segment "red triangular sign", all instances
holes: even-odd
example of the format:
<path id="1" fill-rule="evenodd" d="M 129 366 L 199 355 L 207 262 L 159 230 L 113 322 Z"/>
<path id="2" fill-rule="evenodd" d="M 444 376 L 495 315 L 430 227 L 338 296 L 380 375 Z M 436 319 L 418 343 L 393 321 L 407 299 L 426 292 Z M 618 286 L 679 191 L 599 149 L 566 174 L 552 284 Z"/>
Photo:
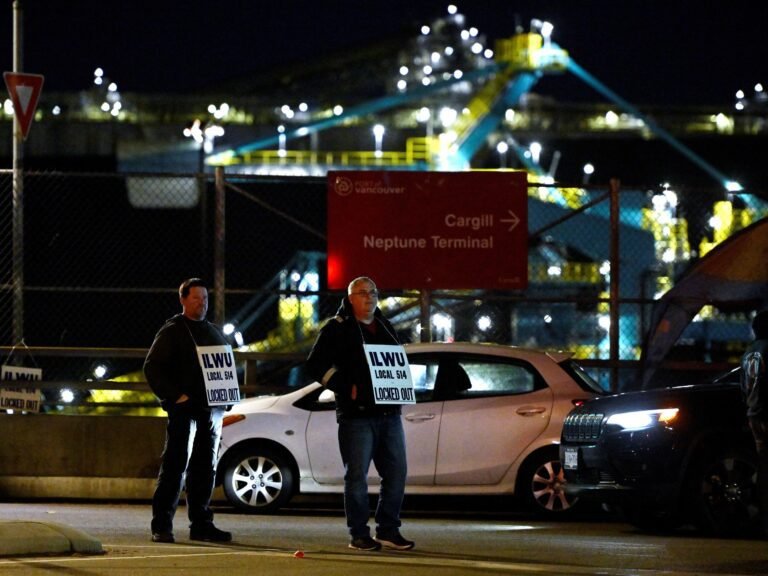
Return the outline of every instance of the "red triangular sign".
<path id="1" fill-rule="evenodd" d="M 14 108 L 14 111 L 18 119 L 22 135 L 25 140 L 27 136 L 31 123 L 34 117 L 39 98 L 41 93 L 44 80 L 44 76 L 35 74 L 31 74 L 10 72 L 4 72 L 3 77 Z"/>

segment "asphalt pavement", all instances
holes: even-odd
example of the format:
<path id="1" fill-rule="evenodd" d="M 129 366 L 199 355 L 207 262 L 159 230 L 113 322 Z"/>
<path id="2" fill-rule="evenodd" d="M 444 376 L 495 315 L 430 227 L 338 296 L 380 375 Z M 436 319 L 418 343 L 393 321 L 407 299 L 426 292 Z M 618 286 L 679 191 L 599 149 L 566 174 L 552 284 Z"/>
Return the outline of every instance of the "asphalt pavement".
<path id="1" fill-rule="evenodd" d="M 152 543 L 150 536 L 151 506 L 150 502 L 0 502 L 0 573 L 4 576 L 40 576 L 54 574 L 88 574 L 174 576 L 185 574 L 269 575 L 318 576 L 418 576 L 422 575 L 461 576 L 492 573 L 519 576 L 541 576 L 546 573 L 573 576 L 759 576 L 768 575 L 768 548 L 761 539 L 717 539 L 688 530 L 662 534 L 644 533 L 609 515 L 583 512 L 569 520 L 543 520 L 494 502 L 453 497 L 444 500 L 445 508 L 434 498 L 419 502 L 412 498 L 404 511 L 403 535 L 416 541 L 414 550 L 366 552 L 350 550 L 341 502 L 337 498 L 324 503 L 313 501 L 287 508 L 272 516 L 248 515 L 227 506 L 216 506 L 216 524 L 235 535 L 231 543 L 209 543 L 190 541 L 185 507 L 177 515 L 175 544 Z"/>

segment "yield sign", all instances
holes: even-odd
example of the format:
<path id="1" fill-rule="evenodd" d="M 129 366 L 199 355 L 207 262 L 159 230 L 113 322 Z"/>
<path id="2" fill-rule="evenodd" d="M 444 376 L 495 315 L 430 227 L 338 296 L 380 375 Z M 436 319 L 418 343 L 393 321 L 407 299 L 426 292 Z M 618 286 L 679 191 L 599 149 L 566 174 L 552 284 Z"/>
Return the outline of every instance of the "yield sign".
<path id="1" fill-rule="evenodd" d="M 8 72 L 3 73 L 6 86 L 14 107 L 14 110 L 19 122 L 23 138 L 26 139 L 32 120 L 34 116 L 44 79 L 43 75 Z"/>

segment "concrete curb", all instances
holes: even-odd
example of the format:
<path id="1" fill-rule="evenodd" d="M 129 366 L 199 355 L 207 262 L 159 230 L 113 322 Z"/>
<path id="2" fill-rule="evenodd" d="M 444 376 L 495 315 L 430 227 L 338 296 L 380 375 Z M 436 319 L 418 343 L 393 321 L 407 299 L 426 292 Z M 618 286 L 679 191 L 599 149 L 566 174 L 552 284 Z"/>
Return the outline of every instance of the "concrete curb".
<path id="1" fill-rule="evenodd" d="M 81 531 L 64 525 L 50 522 L 18 521 L 0 522 L 0 557 L 7 556 L 42 555 L 57 555 L 78 553 L 83 554 L 104 554 L 101 542 Z"/>

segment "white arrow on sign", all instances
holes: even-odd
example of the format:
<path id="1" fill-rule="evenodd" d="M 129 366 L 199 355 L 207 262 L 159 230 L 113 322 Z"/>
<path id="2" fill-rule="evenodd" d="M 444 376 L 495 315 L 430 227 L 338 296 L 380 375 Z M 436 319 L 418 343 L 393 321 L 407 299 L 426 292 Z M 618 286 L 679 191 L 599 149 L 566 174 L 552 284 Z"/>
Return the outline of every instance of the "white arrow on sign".
<path id="1" fill-rule="evenodd" d="M 509 210 L 508 209 L 507 213 L 511 216 L 510 218 L 500 219 L 501 222 L 506 223 L 510 223 L 510 227 L 509 227 L 508 231 L 512 231 L 519 224 L 520 220 L 513 211 Z"/>

